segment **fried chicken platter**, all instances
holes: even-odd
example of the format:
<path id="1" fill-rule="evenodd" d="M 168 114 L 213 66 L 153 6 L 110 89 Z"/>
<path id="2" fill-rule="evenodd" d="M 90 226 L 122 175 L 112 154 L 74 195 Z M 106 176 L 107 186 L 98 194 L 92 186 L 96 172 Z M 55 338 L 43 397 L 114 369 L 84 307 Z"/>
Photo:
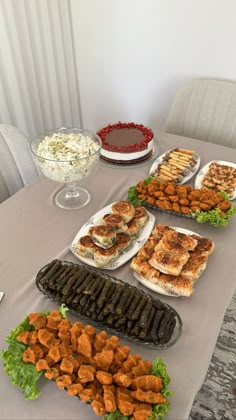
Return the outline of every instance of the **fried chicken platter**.
<path id="1" fill-rule="evenodd" d="M 149 175 L 159 179 L 163 181 L 173 181 L 179 184 L 183 184 L 193 177 L 198 170 L 200 165 L 200 156 L 193 150 L 177 148 L 168 151 L 159 157 L 153 164 L 150 170 Z"/>
<path id="2" fill-rule="evenodd" d="M 143 420 L 154 417 L 161 407 L 162 413 L 167 413 L 170 405 L 168 398 L 173 393 L 167 389 L 170 380 L 166 370 L 166 365 L 159 357 L 153 363 L 149 360 L 143 360 L 140 354 L 131 354 L 130 349 L 127 345 L 122 346 L 117 336 L 108 336 L 107 332 L 103 330 L 97 332 L 92 325 L 84 325 L 78 321 L 73 323 L 65 316 L 66 308 L 62 306 L 56 311 L 40 313 L 31 313 L 12 331 L 7 339 L 8 349 L 1 351 L 5 371 L 15 385 L 19 386 L 26 399 L 36 399 L 41 392 L 38 388 L 37 381 L 42 376 L 48 380 L 52 380 L 59 389 L 67 392 L 68 396 L 77 396 L 84 403 L 89 404 L 95 413 L 105 419 L 110 419 L 106 416 L 114 413 L 115 419 L 124 418 L 135 420 Z M 14 358 L 16 351 L 18 356 Z"/>
<path id="3" fill-rule="evenodd" d="M 40 291 L 52 300 L 60 304 L 64 304 L 75 313 L 87 321 L 101 328 L 106 328 L 114 334 L 117 334 L 126 339 L 144 344 L 155 349 L 163 349 L 172 345 L 179 339 L 182 329 L 182 321 L 175 309 L 137 288 L 116 278 L 112 277 L 93 269 L 69 262 L 57 260 L 53 260 L 39 271 L 36 277 L 36 285 Z"/>
<path id="4" fill-rule="evenodd" d="M 210 190 L 222 191 L 226 192 L 230 200 L 234 200 L 236 197 L 236 164 L 228 162 L 222 161 L 211 161 L 201 169 L 196 178 L 195 183 L 195 188 L 204 188 Z"/>
<path id="5" fill-rule="evenodd" d="M 134 273 L 136 278 L 147 287 L 159 293 L 171 296 L 183 296 L 187 297 L 191 296 L 194 291 L 194 285 L 197 280 L 205 269 L 207 264 L 208 258 L 213 251 L 215 246 L 213 241 L 207 238 L 204 238 L 191 232 L 190 234 L 183 233 L 184 229 L 173 228 L 166 225 L 157 224 L 154 228 L 150 237 L 132 260 L 130 266 Z"/>
<path id="6" fill-rule="evenodd" d="M 199 189 L 193 188 L 189 185 L 179 185 L 174 182 L 166 181 L 161 181 L 152 177 L 150 177 L 142 181 L 139 181 L 136 185 L 129 188 L 128 195 L 129 201 L 135 206 L 142 205 L 181 216 L 194 218 L 199 223 L 203 223 L 207 222 L 215 226 L 227 226 L 230 219 L 236 211 L 236 209 L 229 200 L 225 197 L 225 193 L 217 190 L 211 190 L 204 188 Z"/>
<path id="7" fill-rule="evenodd" d="M 154 216 L 147 211 L 143 206 L 138 206 L 134 207 L 133 204 L 127 201 L 118 201 L 107 206 L 99 211 L 84 224 L 76 235 L 72 242 L 70 249 L 76 257 L 90 266 L 113 270 L 124 264 L 135 255 L 140 247 L 140 243 L 148 238 L 153 227 L 155 220 Z"/>

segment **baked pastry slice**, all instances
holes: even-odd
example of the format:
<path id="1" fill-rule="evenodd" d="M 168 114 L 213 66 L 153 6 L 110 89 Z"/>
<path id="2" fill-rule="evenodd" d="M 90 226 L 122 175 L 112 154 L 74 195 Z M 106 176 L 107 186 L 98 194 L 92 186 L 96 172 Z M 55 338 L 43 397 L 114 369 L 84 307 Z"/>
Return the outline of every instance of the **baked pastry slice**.
<path id="1" fill-rule="evenodd" d="M 175 230 L 166 225 L 162 224 L 157 224 L 152 231 L 152 236 L 156 237 L 157 238 L 161 239 L 163 235 L 166 231 L 173 231 Z"/>
<path id="2" fill-rule="evenodd" d="M 160 271 L 152 267 L 149 263 L 147 259 L 142 256 L 138 255 L 132 259 L 130 266 L 133 270 L 141 275 L 146 279 L 152 282 L 153 283 L 157 283 L 157 281 L 160 275 Z"/>
<path id="3" fill-rule="evenodd" d="M 129 222 L 128 221 L 127 228 L 127 229 L 125 233 L 129 236 L 133 238 L 137 236 L 141 228 L 139 224 L 138 224 L 134 219 Z"/>
<path id="4" fill-rule="evenodd" d="M 200 237 L 197 235 L 193 235 L 191 236 L 198 240 L 196 241 L 198 242 L 196 247 L 194 251 L 196 255 L 197 252 L 200 255 L 205 255 L 209 256 L 214 250 L 215 249 L 215 245 L 213 241 L 207 238 L 201 237 Z"/>
<path id="5" fill-rule="evenodd" d="M 117 214 L 107 214 L 103 216 L 102 221 L 105 225 L 109 226 L 117 233 L 124 232 L 126 229 L 127 231 L 127 225 L 125 224 L 123 219 L 122 216 L 121 216 Z"/>
<path id="6" fill-rule="evenodd" d="M 113 259 L 119 256 L 118 251 L 116 245 L 113 246 L 107 249 L 99 248 L 101 247 L 96 246 L 94 252 L 94 260 L 98 266 L 104 266 L 110 262 Z"/>
<path id="7" fill-rule="evenodd" d="M 168 275 L 164 274 L 161 274 L 158 280 L 157 284 L 161 287 L 168 293 L 172 293 L 180 296 L 184 296 L 188 297 L 191 296 L 194 290 L 193 287 L 191 280 L 182 276 L 183 275 L 177 276 Z"/>
<path id="8" fill-rule="evenodd" d="M 143 207 L 142 206 L 138 206 L 136 207 L 135 208 L 135 214 L 133 220 L 138 224 L 140 228 L 144 226 L 146 223 L 148 219 L 148 214 L 147 210 Z"/>
<path id="9" fill-rule="evenodd" d="M 189 254 L 188 252 L 179 242 L 166 239 L 165 234 L 164 234 L 162 238 L 159 242 L 155 248 L 155 251 L 160 250 L 162 250 L 170 253 L 177 257 L 182 264 L 183 265 L 187 262 L 189 258 Z"/>
<path id="10" fill-rule="evenodd" d="M 165 232 L 164 237 L 164 238 L 172 241 L 176 241 L 180 243 L 187 251 L 193 251 L 196 247 L 198 243 L 197 239 L 196 239 L 189 235 L 178 232 L 174 230 L 169 230 Z"/>
<path id="11" fill-rule="evenodd" d="M 106 249 L 110 247 L 115 243 L 116 239 L 116 234 L 114 230 L 114 229 L 109 226 L 103 225 L 98 225 L 91 228 L 90 228 L 89 232 L 94 243 L 100 247 Z"/>
<path id="12" fill-rule="evenodd" d="M 87 258 L 93 258 L 95 247 L 95 245 L 91 237 L 92 236 L 87 235 L 82 237 L 78 240 L 76 248 L 76 252 L 80 255 Z"/>
<path id="13" fill-rule="evenodd" d="M 123 233 L 118 233 L 116 236 L 116 240 L 115 244 L 118 251 L 120 253 L 124 252 L 130 245 L 132 241 L 130 237 Z"/>
<path id="14" fill-rule="evenodd" d="M 194 256 L 194 253 L 189 259 L 187 263 L 183 266 L 181 273 L 181 277 L 182 276 L 189 279 L 193 282 L 195 282 L 199 277 L 203 270 L 206 268 L 208 257 L 204 255 L 202 256 Z"/>
<path id="15" fill-rule="evenodd" d="M 175 276 L 178 276 L 182 270 L 183 264 L 180 260 L 179 257 L 169 252 L 162 250 L 155 250 L 154 254 L 152 256 L 149 260 L 149 264 L 153 267 L 163 273 L 168 274 Z"/>
<path id="16" fill-rule="evenodd" d="M 112 213 L 120 215 L 123 219 L 125 224 L 132 220 L 135 215 L 135 210 L 134 206 L 130 203 L 126 201 L 119 201 L 112 205 L 111 209 L 112 211 Z"/>

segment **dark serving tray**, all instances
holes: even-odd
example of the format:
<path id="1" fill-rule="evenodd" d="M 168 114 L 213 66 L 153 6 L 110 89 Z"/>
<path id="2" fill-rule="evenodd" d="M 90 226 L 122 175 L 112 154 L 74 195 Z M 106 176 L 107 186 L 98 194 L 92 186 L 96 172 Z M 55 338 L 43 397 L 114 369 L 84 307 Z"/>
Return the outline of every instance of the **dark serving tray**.
<path id="1" fill-rule="evenodd" d="M 59 304 L 65 303 L 68 309 L 81 318 L 100 329 L 105 329 L 111 333 L 124 339 L 143 344 L 151 348 L 158 349 L 165 349 L 176 343 L 180 337 L 182 332 L 182 321 L 176 310 L 169 305 L 133 286 L 119 279 L 110 276 L 98 270 L 75 263 L 65 261 L 53 260 L 45 266 L 41 268 L 36 277 L 36 285 L 42 293 L 55 302 Z"/>

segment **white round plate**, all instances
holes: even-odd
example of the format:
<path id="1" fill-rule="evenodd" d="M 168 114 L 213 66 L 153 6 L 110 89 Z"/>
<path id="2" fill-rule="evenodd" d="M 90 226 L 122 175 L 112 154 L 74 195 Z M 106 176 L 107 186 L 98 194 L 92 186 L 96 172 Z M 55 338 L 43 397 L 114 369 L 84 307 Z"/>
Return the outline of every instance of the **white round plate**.
<path id="1" fill-rule="evenodd" d="M 181 184 L 180 185 L 185 183 L 188 181 L 195 175 L 199 168 L 200 164 L 200 156 L 196 154 L 198 158 L 197 159 L 196 164 L 193 168 L 187 175 L 183 177 L 182 181 L 177 184 Z M 171 149 L 169 150 L 157 158 L 152 165 L 149 172 L 149 176 L 153 176 L 152 174 L 154 173 L 160 163 L 162 163 L 167 153 L 168 153 L 174 150 L 175 149 Z M 155 177 L 158 178 L 158 177 L 159 176 Z"/>
<path id="2" fill-rule="evenodd" d="M 173 293 L 169 293 L 167 292 L 162 288 L 158 285 L 146 279 L 141 275 L 140 274 L 133 271 L 133 274 L 136 279 L 146 287 L 151 290 L 155 292 L 166 296 L 175 297 L 180 297 L 182 296 Z M 178 232 L 183 233 L 188 235 L 192 235 L 194 234 L 200 236 L 202 235 L 197 234 L 197 233 L 187 229 L 178 227 L 171 226 L 171 228 L 176 230 Z"/>
<path id="3" fill-rule="evenodd" d="M 202 182 L 204 177 L 207 173 L 210 165 L 213 163 L 218 163 L 218 164 L 232 167 L 236 169 L 236 164 L 232 162 L 217 160 L 213 160 L 209 162 L 199 171 L 199 172 L 195 180 L 195 188 L 199 189 L 203 187 Z M 234 200 L 236 197 L 236 187 L 233 196 L 228 200 Z"/>
<path id="4" fill-rule="evenodd" d="M 155 218 L 152 214 L 148 212 L 148 221 L 140 231 L 138 235 L 132 242 L 128 249 L 104 266 L 98 266 L 95 261 L 91 258 L 87 258 L 77 254 L 76 249 L 77 243 L 80 237 L 82 237 L 88 234 L 89 228 L 100 224 L 102 219 L 104 215 L 111 213 L 111 206 L 116 203 L 112 203 L 105 207 L 92 216 L 81 228 L 76 235 L 71 244 L 70 249 L 73 254 L 80 260 L 90 266 L 101 269 L 114 270 L 121 266 L 133 257 L 145 243 L 150 235 L 155 223 Z"/>

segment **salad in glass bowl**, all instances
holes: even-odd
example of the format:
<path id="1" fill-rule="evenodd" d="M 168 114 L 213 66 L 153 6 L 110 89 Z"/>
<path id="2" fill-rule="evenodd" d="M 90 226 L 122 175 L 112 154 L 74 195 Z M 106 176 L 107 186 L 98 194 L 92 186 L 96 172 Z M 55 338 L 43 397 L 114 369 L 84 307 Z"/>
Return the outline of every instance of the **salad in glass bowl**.
<path id="1" fill-rule="evenodd" d="M 98 162 L 102 143 L 100 137 L 95 133 L 87 129 L 71 128 L 61 128 L 48 131 L 35 138 L 31 143 L 31 149 L 35 162 L 39 167 L 43 175 L 57 182 L 67 184 L 56 194 L 55 201 L 57 206 L 67 209 L 77 209 L 86 205 L 91 199 L 90 193 L 86 190 L 76 185 L 76 183 L 89 176 L 93 171 Z"/>

